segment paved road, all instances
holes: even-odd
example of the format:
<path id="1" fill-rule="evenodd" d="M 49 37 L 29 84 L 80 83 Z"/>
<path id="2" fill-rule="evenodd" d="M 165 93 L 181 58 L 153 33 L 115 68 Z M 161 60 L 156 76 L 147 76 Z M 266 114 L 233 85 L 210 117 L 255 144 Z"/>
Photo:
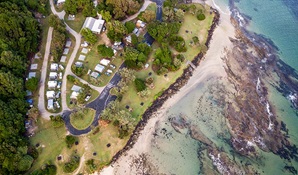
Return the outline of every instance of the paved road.
<path id="1" fill-rule="evenodd" d="M 162 13 L 163 1 L 165 0 L 152 0 L 152 2 L 155 2 L 157 6 L 156 17 L 157 20 L 162 21 Z"/>
<path id="2" fill-rule="evenodd" d="M 43 60 L 43 62 L 41 70 L 42 70 L 41 73 L 40 84 L 39 91 L 38 104 L 38 108 L 42 117 L 48 120 L 51 118 L 48 116 L 52 115 L 51 113 L 46 110 L 45 97 L 45 84 L 47 73 L 47 68 L 49 56 L 51 43 L 52 37 L 53 29 L 51 26 L 48 31 L 47 40 L 46 45 L 45 52 Z"/>
<path id="3" fill-rule="evenodd" d="M 136 18 L 139 14 L 140 13 L 143 11 L 145 11 L 148 6 L 153 2 L 149 0 L 145 0 L 144 4 L 143 5 L 139 11 L 135 14 L 131 16 L 130 16 L 121 22 L 124 23 L 128 21 L 130 21 Z"/>

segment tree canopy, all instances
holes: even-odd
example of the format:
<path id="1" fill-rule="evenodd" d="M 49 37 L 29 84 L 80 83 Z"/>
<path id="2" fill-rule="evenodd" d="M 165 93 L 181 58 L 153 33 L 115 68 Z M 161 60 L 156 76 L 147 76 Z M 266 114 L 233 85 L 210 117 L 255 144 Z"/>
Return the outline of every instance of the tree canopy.
<path id="1" fill-rule="evenodd" d="M 27 56 L 32 52 L 36 52 L 39 39 L 39 26 L 37 22 L 33 17 L 32 13 L 28 9 L 24 1 L 7 0 L 0 2 L 0 84 L 0 174 L 22 174 L 31 167 L 33 160 L 33 156 L 28 148 L 28 141 L 26 137 L 24 137 L 25 129 L 24 123 L 28 105 L 25 100 L 24 80 L 23 79 L 28 61 Z"/>

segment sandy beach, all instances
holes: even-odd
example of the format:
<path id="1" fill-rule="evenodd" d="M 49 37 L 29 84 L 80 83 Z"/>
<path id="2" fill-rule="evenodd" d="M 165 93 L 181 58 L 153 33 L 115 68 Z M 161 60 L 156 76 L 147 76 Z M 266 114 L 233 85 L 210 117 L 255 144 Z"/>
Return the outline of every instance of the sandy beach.
<path id="1" fill-rule="evenodd" d="M 234 37 L 234 28 L 230 22 L 230 16 L 221 12 L 221 10 L 219 10 L 221 16 L 219 24 L 215 30 L 212 37 L 209 48 L 204 58 L 196 69 L 186 85 L 180 89 L 180 91 L 171 98 L 165 102 L 165 103 L 161 108 L 148 122 L 144 129 L 141 133 L 137 141 L 134 145 L 125 155 L 120 157 L 115 163 L 103 169 L 100 173 L 102 175 L 132 174 L 136 174 L 136 168 L 132 167 L 133 157 L 141 154 L 150 151 L 149 147 L 152 143 L 151 142 L 156 125 L 162 118 L 169 108 L 177 102 L 199 84 L 212 78 L 222 78 L 226 77 L 226 73 L 224 68 L 225 64 L 221 58 L 225 56 L 225 49 L 227 49 L 232 45 L 228 37 Z M 215 8 L 216 8 L 212 1 L 208 1 L 207 4 Z"/>

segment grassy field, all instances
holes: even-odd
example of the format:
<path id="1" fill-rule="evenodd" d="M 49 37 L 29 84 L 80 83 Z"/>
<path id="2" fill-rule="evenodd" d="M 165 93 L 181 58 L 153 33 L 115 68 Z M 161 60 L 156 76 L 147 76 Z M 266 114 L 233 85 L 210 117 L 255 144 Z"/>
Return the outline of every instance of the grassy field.
<path id="1" fill-rule="evenodd" d="M 67 80 L 66 80 L 67 82 L 66 95 L 67 93 L 66 98 L 67 104 L 69 108 L 74 109 L 72 108 L 79 106 L 75 104 L 70 104 L 71 99 L 70 98 L 72 92 L 71 89 L 73 85 L 75 85 L 73 82 L 71 82 Z M 87 103 L 81 104 L 83 105 L 90 102 L 94 100 L 100 95 L 98 91 L 92 89 L 91 92 L 91 96 L 89 100 L 90 101 L 85 102 Z M 77 84 L 76 85 L 80 86 L 81 86 L 84 84 L 80 82 Z"/>
<path id="2" fill-rule="evenodd" d="M 95 110 L 88 108 L 84 108 L 86 109 L 83 109 L 71 114 L 70 117 L 70 123 L 77 129 L 82 130 L 88 128 L 91 124 L 95 116 Z"/>
<path id="3" fill-rule="evenodd" d="M 99 78 L 95 79 L 86 74 L 81 77 L 81 78 L 94 85 L 97 86 L 101 87 L 106 85 L 110 80 L 123 62 L 122 58 L 119 57 L 121 56 L 115 56 L 115 58 L 108 58 L 112 61 L 111 62 L 110 64 L 114 64 L 116 67 L 116 69 L 115 70 L 106 67 L 102 74 L 101 73 Z M 84 62 L 84 66 L 86 70 L 91 70 L 93 71 L 95 67 L 100 61 L 102 58 L 106 58 L 99 54 L 97 50 L 97 46 L 104 43 L 103 40 L 99 39 L 99 41 L 93 46 L 91 46 L 90 51 L 86 54 L 82 54 L 82 55 L 86 55 L 85 61 Z M 109 69 L 113 71 L 112 75 L 108 76 L 105 74 L 104 73 L 107 69 Z M 84 48 L 80 48 L 79 52 L 78 53 L 74 62 L 79 61 L 78 59 L 81 54 L 81 50 Z"/>
<path id="4" fill-rule="evenodd" d="M 82 13 L 77 13 L 79 14 L 75 15 L 75 20 L 68 20 L 68 14 L 65 15 L 64 19 L 68 26 L 74 30 L 79 33 L 83 25 L 86 18 L 84 17 Z"/>

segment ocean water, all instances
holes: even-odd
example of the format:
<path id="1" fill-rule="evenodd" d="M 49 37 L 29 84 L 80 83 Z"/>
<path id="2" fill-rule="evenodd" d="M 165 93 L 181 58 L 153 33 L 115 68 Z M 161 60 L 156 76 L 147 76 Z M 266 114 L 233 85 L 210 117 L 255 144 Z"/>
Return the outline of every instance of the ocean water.
<path id="1" fill-rule="evenodd" d="M 230 159 L 235 161 L 240 166 L 251 166 L 260 174 L 268 174 L 272 175 L 279 174 L 292 174 L 284 170 L 284 165 L 290 165 L 298 169 L 298 163 L 293 161 L 290 163 L 282 159 L 278 155 L 258 150 L 259 155 L 257 159 L 250 159 L 239 155 L 234 152 L 227 141 L 230 137 L 227 124 L 223 112 L 222 114 L 223 107 L 220 103 L 220 99 L 225 97 L 220 90 L 222 85 L 220 80 L 216 80 L 197 85 L 197 87 L 186 95 L 180 101 L 170 108 L 167 114 L 168 118 L 158 124 L 157 135 L 153 141 L 156 145 L 152 146 L 150 154 L 151 160 L 159 166 L 160 173 L 169 174 L 185 175 L 202 174 L 219 174 L 215 170 L 211 161 L 208 157 L 201 142 L 191 138 L 188 129 L 180 129 L 178 133 L 171 125 L 168 119 L 178 115 L 185 116 L 185 119 L 193 126 L 197 127 L 206 138 L 213 142 L 216 147 L 227 154 Z M 252 19 L 247 27 L 249 31 L 255 32 L 273 41 L 274 45 L 279 49 L 278 54 L 283 61 L 298 71 L 298 0 L 238 0 L 235 4 L 241 12 Z M 271 104 L 276 110 L 279 119 L 284 122 L 289 130 L 289 140 L 298 146 L 298 120 L 297 111 L 291 107 L 289 100 L 272 87 L 269 90 L 269 100 Z M 213 0 L 219 10 L 223 13 L 229 14 L 229 0 Z"/>

